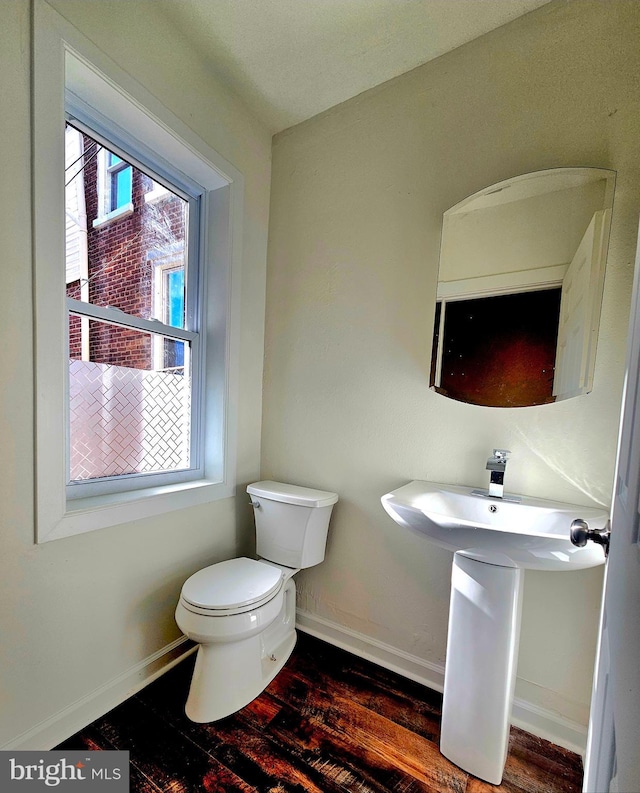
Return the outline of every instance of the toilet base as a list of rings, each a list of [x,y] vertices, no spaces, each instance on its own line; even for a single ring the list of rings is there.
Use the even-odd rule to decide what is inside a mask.
[[[291,579],[286,586],[281,613],[263,632],[238,641],[223,643],[199,644],[190,690],[185,709],[186,714],[193,722],[204,723],[219,720],[241,709],[258,697],[282,668],[290,656],[296,642],[295,619],[295,584]]]

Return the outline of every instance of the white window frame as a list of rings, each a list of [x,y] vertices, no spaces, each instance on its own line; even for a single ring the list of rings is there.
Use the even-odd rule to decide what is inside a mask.
[[[188,468],[156,473],[131,473],[87,480],[72,481],[67,484],[67,500],[109,493],[199,479],[204,475],[201,451],[200,406],[203,394],[202,360],[205,353],[201,349],[204,340],[200,331],[204,312],[200,273],[206,271],[204,250],[206,242],[201,219],[206,192],[191,180],[176,185],[169,174],[163,174],[175,193],[189,204],[189,221],[185,239],[188,261],[183,260],[187,274],[188,294],[184,297],[188,309],[184,328],[174,328],[164,324],[161,318],[149,320],[129,315],[117,309],[90,304],[87,296],[78,301],[67,297],[67,310],[85,320],[94,319],[151,334],[152,352],[157,346],[157,340],[169,337],[185,342],[185,360],[191,362],[187,368],[191,380],[190,463]],[[108,154],[107,147],[128,163],[126,167],[134,167],[148,174],[163,167],[157,162],[143,163],[138,152],[140,144],[121,130],[114,131],[119,143],[111,141],[111,128],[89,107],[89,117],[84,117],[87,112],[86,103],[78,99],[74,93],[66,92],[66,113],[74,126],[94,139],[103,147],[100,153]],[[67,471],[70,467],[70,440],[67,436],[66,451]],[[97,186],[100,193],[100,179]]]
[[[236,463],[240,241],[243,198],[243,174],[219,155],[145,89],[42,0],[34,0],[34,99],[33,112],[35,331],[36,411],[36,539],[39,543],[140,519],[234,495]],[[65,288],[64,169],[64,134],[65,106],[82,110],[82,118],[95,120],[93,126],[112,131],[108,138],[118,145],[118,129],[138,142],[140,155],[145,161],[162,160],[165,174],[175,174],[177,184],[191,181],[202,186],[207,276],[201,297],[206,308],[202,365],[205,377],[204,397],[200,415],[200,435],[203,440],[201,477],[190,481],[70,499],[66,491],[67,466],[65,452],[67,429],[68,335]]]

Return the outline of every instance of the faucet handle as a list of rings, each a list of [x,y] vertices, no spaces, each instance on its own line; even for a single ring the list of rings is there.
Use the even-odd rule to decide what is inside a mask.
[[[499,460],[507,460],[509,455],[511,454],[511,450],[501,449],[493,449],[493,456]]]

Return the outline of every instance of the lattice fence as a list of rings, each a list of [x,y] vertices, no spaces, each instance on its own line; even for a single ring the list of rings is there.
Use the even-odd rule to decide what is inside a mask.
[[[190,378],[183,374],[140,370],[71,359],[69,372],[70,388],[70,472],[72,481],[143,472],[179,470],[189,467],[190,409]]]

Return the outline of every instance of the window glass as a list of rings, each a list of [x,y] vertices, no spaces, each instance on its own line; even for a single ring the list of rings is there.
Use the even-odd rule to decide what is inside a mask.
[[[153,334],[87,318],[71,313],[69,326],[69,483],[75,483],[102,478],[136,474],[180,471],[190,467],[190,442],[191,374],[189,364],[189,343],[178,339],[164,339],[181,363],[167,370],[154,368],[152,352],[155,340]],[[84,323],[90,340],[88,354],[83,354],[82,332]]]
[[[111,210],[118,209],[131,203],[132,195],[132,167],[128,166],[117,170],[111,173],[111,193],[110,198]]]
[[[67,282],[67,296],[103,307],[111,307],[144,319],[156,319],[178,327],[184,327],[187,286],[185,272],[189,215],[189,202],[168,188],[157,201],[147,202],[143,197],[154,188],[154,180],[143,171],[112,152],[102,153],[103,145],[89,135],[67,124],[67,137],[77,135],[79,155],[74,158],[68,156],[65,182],[67,215],[77,216],[78,196],[82,201],[84,212],[76,228],[77,234],[83,235],[86,260],[79,277]],[[174,307],[170,309],[156,298],[154,278],[158,262],[171,261],[172,270],[181,275],[172,277],[170,297]],[[115,210],[133,203],[133,212],[98,224],[105,211]],[[67,271],[74,250],[67,231]],[[101,161],[106,163],[107,174],[100,176]]]
[[[157,185],[148,174],[104,146],[85,131],[66,124],[66,294],[69,301],[69,369],[68,482],[75,493],[87,480],[105,480],[99,487],[132,475],[180,473],[192,468],[191,412],[194,407],[190,344],[197,336],[197,328],[185,328],[187,246],[189,202],[167,188],[153,203],[144,198]],[[133,211],[96,224],[101,208],[110,201],[112,210],[133,202]]]
[[[166,313],[164,320],[167,324],[177,327],[184,327],[184,270],[180,269],[175,269],[167,272],[166,277],[165,297]]]

